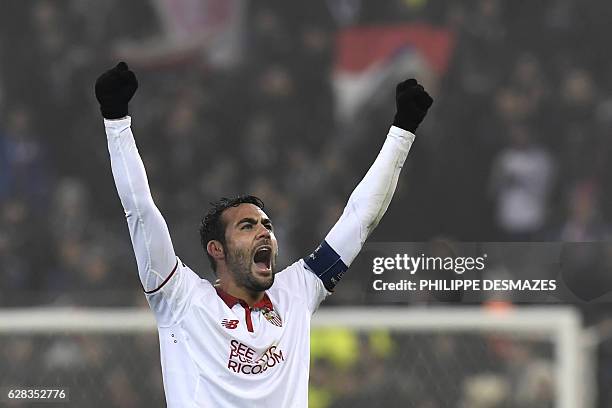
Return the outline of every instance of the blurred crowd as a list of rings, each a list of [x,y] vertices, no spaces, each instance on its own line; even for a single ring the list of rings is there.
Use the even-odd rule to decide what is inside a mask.
[[[388,102],[362,112],[348,135],[336,120],[332,81],[336,33],[346,26],[422,22],[450,29],[457,36],[448,71],[432,91],[437,102],[420,131],[388,215],[375,232],[372,241],[424,241],[440,236],[463,241],[590,241],[606,239],[610,234],[612,139],[608,136],[612,117],[610,63],[600,40],[608,34],[606,2],[592,2],[587,8],[572,0],[551,0],[537,3],[484,0],[461,2],[394,1],[374,6],[370,1],[328,1],[306,6],[274,1],[245,3],[243,44],[240,63],[218,68],[199,57],[132,65],[142,84],[131,106],[133,126],[157,204],[168,221],[179,256],[205,277],[212,277],[199,244],[197,226],[210,200],[246,191],[261,196],[277,228],[283,265],[312,250],[338,217],[348,196],[376,156],[394,113],[391,91]],[[40,0],[32,2],[8,2],[0,19],[0,70],[0,242],[1,304],[31,304],[37,296],[41,302],[127,302],[138,293],[134,258],[110,172],[102,122],[92,90],[96,76],[116,62],[117,44],[147,42],[162,29],[153,2],[142,0],[119,6],[118,2]],[[112,300],[102,292],[120,289],[125,295]]]
[[[602,241],[610,238],[612,214],[612,74],[612,62],[605,47],[612,4],[606,1],[548,0],[538,2],[485,0],[435,2],[426,0],[285,2],[278,0],[244,2],[242,53],[239,62],[219,68],[201,56],[184,55],[180,58],[130,63],[141,85],[130,107],[134,133],[146,167],[154,198],[169,225],[177,254],[204,278],[213,278],[199,243],[198,224],[210,201],[242,192],[261,196],[274,223],[280,247],[280,263],[284,265],[312,251],[339,216],[348,197],[378,153],[394,114],[392,88],[387,101],[362,112],[349,133],[337,120],[333,80],[336,33],[350,25],[426,23],[451,30],[456,38],[447,72],[431,91],[436,102],[419,132],[388,213],[372,236],[373,241],[426,241],[442,237],[460,241]],[[123,212],[113,184],[102,121],[92,89],[97,75],[117,63],[119,44],[147,44],[162,31],[162,22],[153,1],[38,0],[26,2],[4,1],[0,15],[0,189],[0,306],[59,305],[143,305],[143,301]]]
[[[607,36],[606,12],[611,7],[602,1],[581,8],[576,1],[560,0],[532,3],[486,0],[442,3],[398,0],[380,8],[354,0],[353,25],[423,21],[452,29],[457,39],[447,74],[432,92],[437,102],[422,128],[388,214],[371,239],[375,241],[425,241],[441,235],[464,241],[601,241],[609,236],[612,137],[608,137],[612,116],[610,65],[598,40]],[[276,225],[283,265],[311,250],[334,223],[350,193],[377,154],[394,112],[393,99],[361,114],[358,131],[346,136],[335,120],[332,81],[335,35],[346,23],[331,13],[333,1],[303,7],[276,2],[246,3],[244,45],[240,63],[218,69],[201,58],[135,65],[141,86],[131,106],[133,126],[157,205],[167,218],[178,254],[205,277],[210,277],[197,236],[197,225],[210,200],[246,191],[262,197]],[[42,0],[28,3],[10,2],[10,13],[2,13],[0,97],[0,261],[4,293],[60,294],[137,288],[129,240],[110,172],[103,128],[92,91],[96,75],[114,64],[116,43],[146,41],[161,29],[151,2],[142,0],[119,7],[113,2]],[[98,302],[107,297],[87,295],[89,301]],[[337,139],[349,140],[349,146],[338,147]],[[26,296],[11,300],[32,303]]]

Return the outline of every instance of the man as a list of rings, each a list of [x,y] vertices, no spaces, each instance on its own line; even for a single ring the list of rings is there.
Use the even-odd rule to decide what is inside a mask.
[[[135,74],[122,62],[98,78],[95,89],[104,119],[113,176],[126,216],[143,288],[158,325],[162,369],[167,405],[171,407],[307,407],[310,318],[320,303],[331,292],[385,212],[395,189],[400,171],[415,137],[414,132],[434,101],[413,78],[401,83],[396,88],[396,115],[385,142],[373,165],[351,195],[343,214],[316,250],[276,274],[275,264],[278,248],[272,223],[264,211],[262,201],[252,196],[223,199],[215,204],[203,221],[200,231],[203,245],[219,281],[215,287],[192,271],[175,254],[166,223],[152,200],[145,171],[130,128],[131,119],[128,115],[128,104],[138,86]]]

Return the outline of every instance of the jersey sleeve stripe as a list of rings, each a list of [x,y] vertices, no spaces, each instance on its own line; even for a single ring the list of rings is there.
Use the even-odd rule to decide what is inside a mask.
[[[145,290],[144,293],[147,294],[152,294],[158,291],[169,281],[176,271],[178,267],[178,258],[175,266],[172,271],[164,281],[155,289],[148,291]]]

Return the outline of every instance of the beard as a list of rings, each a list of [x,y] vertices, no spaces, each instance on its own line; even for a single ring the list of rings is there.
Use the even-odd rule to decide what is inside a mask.
[[[232,248],[231,251],[228,247],[226,263],[227,262],[228,268],[231,272],[237,285],[253,292],[261,292],[270,288],[274,282],[274,270],[275,260],[273,254],[271,260],[271,276],[265,278],[256,276],[252,270],[253,254],[247,249]]]

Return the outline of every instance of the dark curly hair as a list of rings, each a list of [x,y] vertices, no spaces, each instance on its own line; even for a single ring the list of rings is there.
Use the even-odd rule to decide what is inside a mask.
[[[226,226],[221,219],[222,214],[227,208],[236,207],[241,204],[246,203],[253,204],[263,210],[265,205],[260,198],[252,195],[241,195],[230,198],[223,197],[215,202],[211,202],[211,207],[202,220],[199,229],[202,247],[207,255],[211,266],[216,275],[216,263],[213,257],[207,252],[207,245],[210,240],[219,240],[225,248],[226,243],[225,238],[225,232]]]

